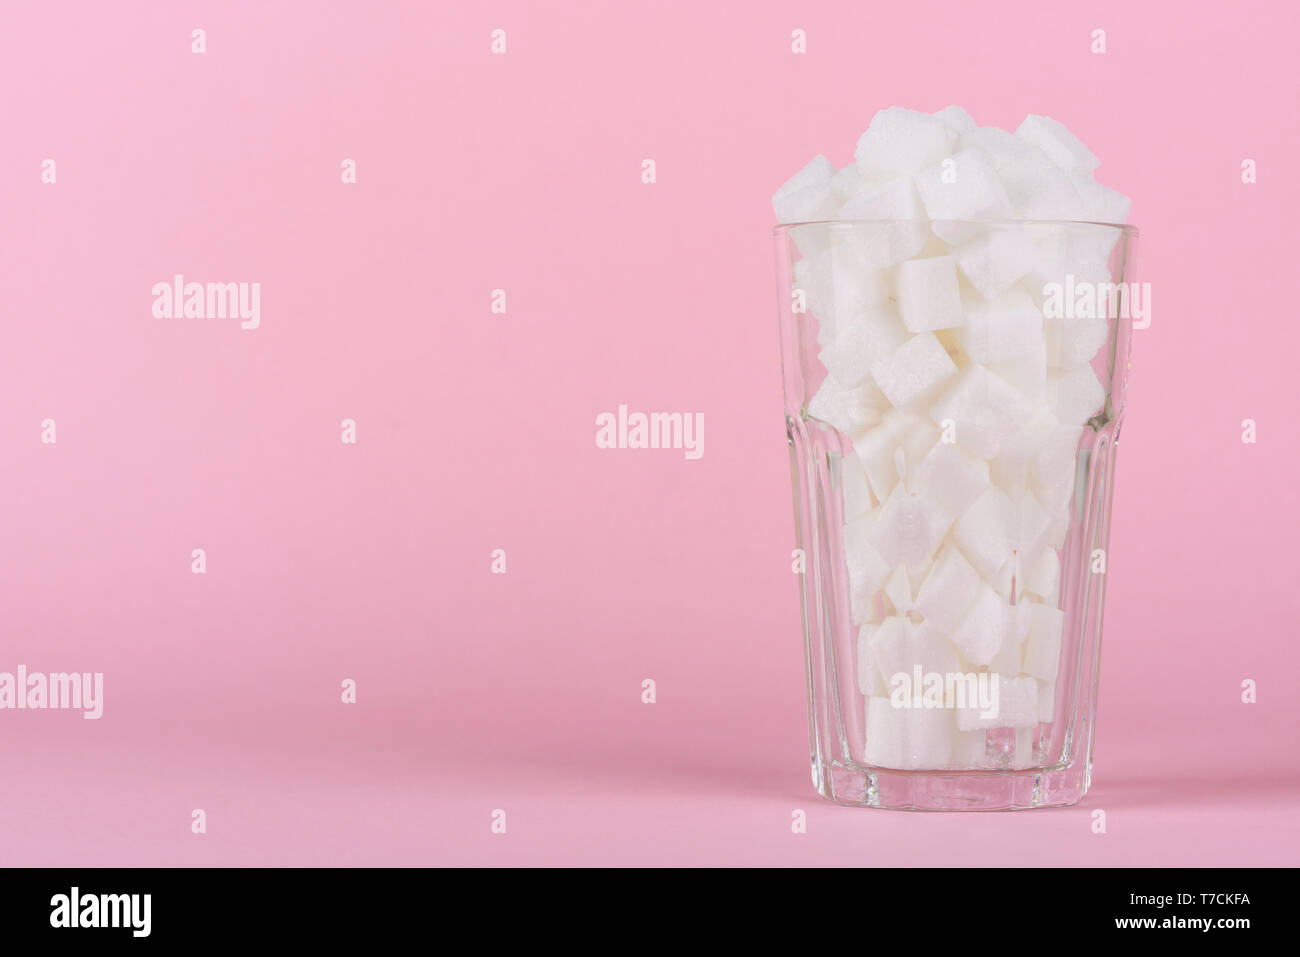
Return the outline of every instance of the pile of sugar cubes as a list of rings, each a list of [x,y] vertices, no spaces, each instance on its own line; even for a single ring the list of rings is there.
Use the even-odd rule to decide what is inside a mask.
[[[820,155],[782,186],[772,201],[780,222],[892,221],[874,228],[795,226],[789,232],[799,251],[792,276],[818,326],[819,358],[828,373],[804,413],[850,438],[854,450],[841,459],[844,547],[857,645],[857,677],[866,708],[865,763],[901,769],[1023,768],[1033,766],[1034,730],[1053,719],[1063,627],[1060,552],[1069,528],[1078,446],[1085,423],[1104,408],[1106,392],[1091,363],[1110,339],[1107,318],[1044,318],[1043,303],[1048,282],[1112,282],[1109,261],[1119,230],[1066,223],[1125,223],[1130,200],[1093,180],[1097,158],[1057,120],[1031,114],[1014,133],[980,126],[956,105],[931,115],[895,107],[878,112],[842,170]],[[920,666],[924,673],[998,675],[999,713],[991,719],[979,708],[899,708],[891,704],[891,677]],[[1028,230],[991,221],[1046,221]]]

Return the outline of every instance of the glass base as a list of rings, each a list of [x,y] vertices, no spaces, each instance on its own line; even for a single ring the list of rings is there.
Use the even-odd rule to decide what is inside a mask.
[[[823,797],[843,806],[919,811],[995,811],[1070,806],[1078,803],[1086,794],[1091,782],[1091,769],[1081,761],[1074,766],[1003,771],[935,771],[913,772],[848,766],[831,761],[820,775],[815,763],[813,767],[814,784]]]

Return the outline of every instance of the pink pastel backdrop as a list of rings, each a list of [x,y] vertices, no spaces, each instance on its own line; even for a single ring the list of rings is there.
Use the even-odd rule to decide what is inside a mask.
[[[106,713],[97,723],[68,712],[0,711],[0,865],[563,864],[1284,864],[1297,862],[1296,535],[1298,325],[1291,311],[1297,181],[1295,6],[1283,3],[861,4],[319,4],[281,3],[8,3],[0,17],[0,87],[7,92],[0,163],[0,670],[103,671]],[[1080,808],[1019,815],[913,815],[834,808],[811,790],[770,246],[771,191],[816,152],[843,163],[874,110],[894,103],[931,111],[953,102],[1004,128],[1035,111],[1061,118],[1103,158],[1099,179],[1133,196],[1141,278],[1153,283],[1153,326],[1137,335],[1114,518],[1095,786]],[[180,272],[193,279],[262,282],[262,327],[242,332],[233,321],[153,319],[151,285]],[[705,413],[705,454],[597,450],[593,417],[618,406]],[[1259,681],[1258,704],[1240,703],[1242,679]],[[207,549],[208,574],[191,574],[191,549]],[[339,703],[342,679],[358,682],[358,704]],[[1107,30],[1108,53],[1089,53],[1092,29]],[[340,442],[341,419],[357,420],[358,444]],[[507,315],[489,312],[492,289],[507,290]],[[57,445],[40,443],[42,419],[57,420]],[[207,811],[208,834],[190,834],[193,808]],[[1242,159],[1258,161],[1258,184],[1240,182]],[[1241,443],[1242,419],[1258,421],[1258,444]],[[494,548],[507,550],[507,575],[489,572]],[[206,29],[207,53],[191,54],[191,29]],[[808,811],[808,834],[790,833],[794,809]],[[507,31],[507,55],[488,51],[495,28]],[[642,159],[656,160],[658,183],[641,184]],[[807,54],[790,52],[792,29],[807,31]],[[43,159],[57,161],[57,184],[40,183]],[[357,185],[340,182],[344,158],[357,161]],[[489,833],[495,808],[507,811],[507,834]],[[639,701],[645,677],[657,681],[657,704]],[[1096,808],[1108,812],[1106,835],[1090,830]]]

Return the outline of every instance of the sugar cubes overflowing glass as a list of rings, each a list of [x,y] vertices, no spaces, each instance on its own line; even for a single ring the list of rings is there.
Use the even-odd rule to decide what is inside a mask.
[[[772,198],[776,217],[790,229],[799,257],[792,265],[794,290],[817,323],[817,356],[826,373],[803,415],[840,433],[853,448],[839,460],[843,555],[856,642],[857,690],[865,701],[864,764],[905,770],[1026,768],[1034,765],[1034,729],[1053,720],[1062,643],[1061,560],[1077,480],[1076,455],[1082,431],[1107,402],[1109,392],[1093,365],[1109,340],[1105,315],[1060,316],[1045,308],[1052,283],[1108,283],[1117,230],[1054,229],[1052,224],[1126,223],[1129,199],[1095,181],[1098,158],[1059,121],[1031,114],[1014,133],[979,125],[959,106],[929,114],[895,107],[878,112],[843,169],[819,155],[787,181]],[[1000,687],[996,716],[972,707],[939,710],[899,707],[890,700],[897,674],[997,674]],[[821,223],[878,222],[878,229],[827,229]],[[1041,228],[1007,228],[1025,221],[1042,222]]]

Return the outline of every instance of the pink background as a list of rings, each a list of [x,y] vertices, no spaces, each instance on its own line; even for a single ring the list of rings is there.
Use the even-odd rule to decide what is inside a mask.
[[[1296,534],[1296,322],[1291,310],[1298,180],[1292,4],[1035,3],[1001,5],[821,3],[494,4],[490,14],[457,4],[6,3],[0,27],[0,85],[8,94],[0,162],[0,451],[0,670],[104,671],[105,714],[0,711],[0,863],[12,865],[455,864],[1296,864],[1297,856]],[[772,273],[770,193],[816,152],[844,163],[874,110],[894,103],[931,111],[953,102],[1004,128],[1033,111],[1061,118],[1103,158],[1098,179],[1129,194],[1143,235],[1138,277],[1153,283],[1153,326],[1137,335],[1114,518],[1095,786],[1080,808],[1019,815],[913,815],[834,808],[811,790]],[[151,286],[179,271],[192,279],[262,282],[262,328],[242,332],[232,320],[153,319]],[[617,407],[705,413],[705,454],[597,450],[593,417]],[[491,29],[507,30],[508,54],[489,54]],[[358,681],[358,704],[340,704],[341,679]],[[1259,681],[1258,704],[1239,702],[1244,677]],[[191,574],[191,549],[207,549],[208,574]],[[508,574],[490,574],[491,549],[506,549]],[[489,312],[491,289],[507,290],[508,314]],[[340,443],[341,419],[358,421],[358,444]],[[1107,30],[1109,53],[1089,53],[1092,29]],[[1258,444],[1241,443],[1241,419],[1258,420]],[[190,834],[191,809],[207,811],[208,834]],[[807,30],[808,54],[790,53],[792,29]],[[342,159],[357,160],[358,184],[340,183]],[[494,808],[507,810],[508,834],[489,833]],[[1239,181],[1245,157],[1258,161],[1258,184]],[[207,54],[189,52],[194,27],[207,30]],[[57,161],[57,185],[40,183],[42,159]],[[640,183],[642,159],[656,159],[658,183]],[[57,445],[39,442],[45,417],[57,420]],[[807,810],[808,834],[790,833],[794,808]],[[657,681],[658,703],[640,703],[645,677]],[[1095,808],[1107,810],[1108,834],[1090,832]]]

